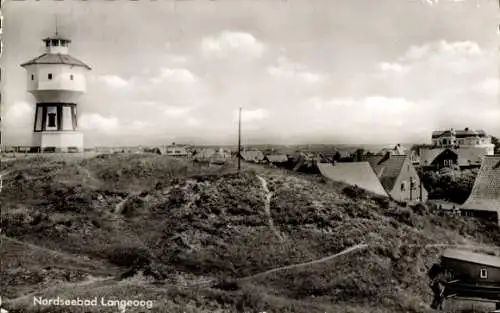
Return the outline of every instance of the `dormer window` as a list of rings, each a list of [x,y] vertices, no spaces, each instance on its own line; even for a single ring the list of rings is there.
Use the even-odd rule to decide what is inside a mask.
[[[48,75],[48,79],[51,80],[52,80],[52,75],[50,72]]]
[[[51,41],[51,45],[54,46],[59,46],[59,40],[54,39],[52,40]]]

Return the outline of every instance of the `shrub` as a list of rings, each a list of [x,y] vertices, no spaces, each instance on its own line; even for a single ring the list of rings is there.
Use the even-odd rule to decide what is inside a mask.
[[[428,171],[423,173],[423,183],[429,194],[429,199],[441,199],[457,203],[462,203],[466,201],[472,189],[477,173],[476,171],[458,172],[453,172],[442,174],[432,171]]]
[[[136,266],[142,266],[150,264],[151,255],[145,248],[137,247],[132,247],[117,247],[111,250],[108,255],[108,259],[111,263],[116,265],[125,267]]]

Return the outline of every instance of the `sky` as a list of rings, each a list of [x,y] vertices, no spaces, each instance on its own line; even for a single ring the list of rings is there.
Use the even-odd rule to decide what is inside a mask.
[[[237,109],[242,106],[242,125],[243,143],[315,143],[380,144],[429,142],[433,130],[466,127],[485,130],[489,134],[500,136],[500,119],[497,17],[498,3],[493,0],[242,0],[72,1],[8,1],[4,5],[4,52],[2,58],[2,98],[3,144],[30,145],[35,99],[26,90],[26,71],[18,65],[44,53],[42,38],[54,34],[57,15],[59,33],[71,38],[70,54],[92,66],[87,78],[87,91],[79,103],[79,125],[85,136],[85,145],[153,145],[180,142],[204,144],[231,144],[237,141]]]

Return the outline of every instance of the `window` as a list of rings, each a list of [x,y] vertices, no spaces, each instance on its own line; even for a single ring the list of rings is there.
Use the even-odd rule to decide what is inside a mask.
[[[48,79],[51,80],[52,79],[52,75],[50,72],[48,75]]]
[[[405,191],[406,187],[406,183],[404,180],[401,184],[401,191]]]
[[[74,78],[73,74],[70,74],[70,80],[73,80]]]
[[[45,46],[48,47],[50,46],[50,41],[48,40],[45,41]]]
[[[56,127],[56,114],[54,113],[49,113],[48,116],[48,127]]]
[[[34,74],[31,75],[31,80],[34,80]]]
[[[480,271],[480,278],[485,279],[487,278],[487,270],[486,268],[482,268]]]
[[[52,40],[51,42],[52,46],[59,46],[59,40]]]

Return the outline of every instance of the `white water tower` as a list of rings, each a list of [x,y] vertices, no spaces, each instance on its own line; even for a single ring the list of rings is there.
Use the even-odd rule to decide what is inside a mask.
[[[36,106],[33,130],[33,145],[38,151],[57,152],[78,152],[83,151],[83,134],[78,129],[77,101],[86,89],[86,72],[92,69],[88,65],[68,54],[68,47],[72,40],[60,36],[56,31],[56,35],[43,39],[46,49],[44,54],[21,65],[27,72],[27,83],[28,91],[35,97]]]

